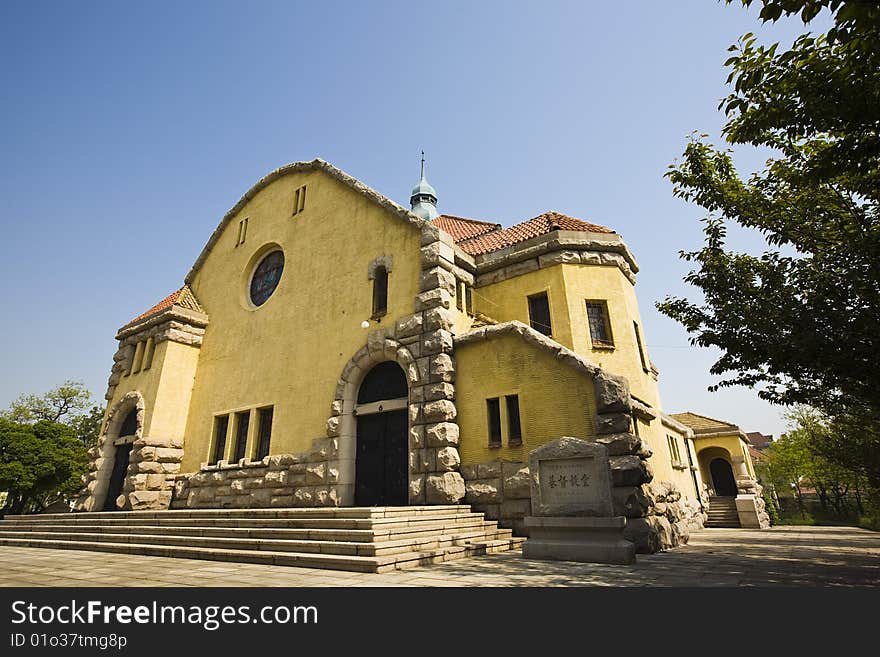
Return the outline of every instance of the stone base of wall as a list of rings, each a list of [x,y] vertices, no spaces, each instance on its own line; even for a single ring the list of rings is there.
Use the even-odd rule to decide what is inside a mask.
[[[615,500],[615,512],[621,512],[628,517],[627,524],[624,530],[624,536],[635,544],[638,553],[651,553],[676,547],[687,543],[691,532],[703,529],[706,517],[697,501],[683,498],[676,486],[670,482],[654,482],[640,487],[618,508],[619,500]]]
[[[133,442],[129,458],[129,464],[121,494],[117,497],[116,506],[123,510],[160,510],[169,508],[172,498],[173,488],[178,475],[183,454],[182,441],[157,437],[146,436],[137,439]],[[85,478],[85,486],[76,503],[75,509],[79,511],[99,511],[96,494],[103,483],[105,491],[111,468],[105,467],[105,458],[100,455],[100,449],[95,447],[89,450],[90,459],[89,472]]]
[[[615,514],[628,517],[624,536],[635,544],[638,553],[651,553],[676,547],[687,543],[691,532],[703,529],[706,518],[698,502],[683,498],[674,484],[667,482],[648,483],[635,486],[625,485],[639,480],[643,475],[639,474],[646,464],[644,460],[634,457],[630,459],[612,457],[612,474],[615,484],[612,490]],[[476,511],[485,513],[487,519],[496,520],[501,527],[513,529],[517,535],[528,536],[523,519],[531,514],[531,499],[529,469],[526,463],[499,460],[481,464],[461,466],[461,473],[465,481],[465,501]],[[639,475],[630,478],[632,471]]]
[[[496,520],[501,527],[512,529],[518,535],[527,535],[523,519],[531,514],[531,502],[529,469],[527,463],[496,460],[488,463],[461,466],[461,473],[465,482],[465,502],[471,505],[474,511],[483,512],[487,520]]]
[[[171,509],[206,509],[339,506],[341,497],[338,482],[339,475],[338,442],[334,437],[315,440],[311,451],[305,453],[272,455],[254,462],[244,459],[235,463],[220,462],[216,465],[203,465],[199,472],[179,476],[174,486]]]

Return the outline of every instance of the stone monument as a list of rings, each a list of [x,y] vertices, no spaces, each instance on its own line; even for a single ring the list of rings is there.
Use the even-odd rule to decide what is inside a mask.
[[[523,553],[526,558],[602,563],[631,564],[635,562],[635,545],[622,536],[626,520],[623,516],[613,516],[611,474],[607,451],[604,445],[574,438],[563,437],[530,452],[529,457],[532,511],[534,515],[523,519],[530,535],[523,547]]]

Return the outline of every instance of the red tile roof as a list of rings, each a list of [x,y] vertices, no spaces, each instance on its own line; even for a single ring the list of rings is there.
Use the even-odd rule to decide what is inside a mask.
[[[166,297],[161,301],[145,312],[139,315],[129,322],[126,326],[134,323],[165,310],[175,305],[198,312],[204,312],[189,287],[185,284],[183,287]]]
[[[449,221],[444,214],[431,222],[452,235],[458,245],[467,253],[475,256],[498,250],[556,230],[607,233],[614,233],[611,229],[552,211],[548,211],[538,216],[505,229],[501,229],[500,225],[472,220],[463,220]],[[487,230],[467,235],[461,227],[468,225],[459,222],[476,222],[485,226],[496,226],[495,230]],[[447,229],[444,225],[449,225],[452,230]]]
[[[430,222],[453,237],[456,242],[462,241],[489,232],[502,229],[501,224],[460,217],[449,215],[441,215]]]

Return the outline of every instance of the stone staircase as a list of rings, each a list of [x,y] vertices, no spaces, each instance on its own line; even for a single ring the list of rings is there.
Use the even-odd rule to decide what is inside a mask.
[[[740,528],[741,526],[735,502],[735,497],[718,497],[714,496],[709,498],[709,506],[707,514],[708,518],[705,526],[709,528]]]
[[[256,563],[378,573],[486,554],[518,549],[525,539],[512,536],[511,530],[502,529],[466,505],[443,506],[254,509],[244,510],[186,510],[78,513],[7,516],[0,524],[0,545],[97,551],[183,558]]]

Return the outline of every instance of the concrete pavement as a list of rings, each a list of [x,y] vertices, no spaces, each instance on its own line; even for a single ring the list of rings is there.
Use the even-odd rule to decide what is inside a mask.
[[[880,533],[849,527],[775,527],[769,530],[709,529],[692,535],[689,545],[664,553],[639,556],[635,567],[526,560],[516,551],[383,574],[357,573],[290,567],[65,550],[7,547],[0,550],[0,586],[63,586],[67,587],[96,586],[192,586],[371,587],[406,586],[535,586],[539,587],[584,586],[880,586]]]

